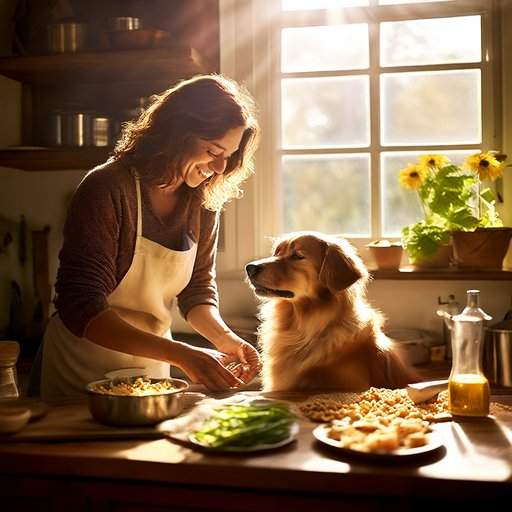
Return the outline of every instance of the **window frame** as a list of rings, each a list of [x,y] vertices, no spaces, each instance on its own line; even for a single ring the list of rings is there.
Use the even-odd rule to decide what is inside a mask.
[[[350,240],[360,248],[371,240],[383,236],[380,230],[382,214],[380,167],[380,152],[467,149],[497,149],[501,147],[501,119],[499,115],[502,97],[500,75],[500,35],[496,1],[492,0],[462,0],[409,5],[406,10],[404,4],[305,11],[281,11],[279,0],[220,0],[221,40],[221,71],[246,84],[259,104],[262,139],[256,158],[256,174],[246,185],[245,198],[230,205],[224,215],[225,251],[219,255],[219,271],[225,273],[238,269],[251,259],[268,255],[271,247],[271,235],[279,233],[279,215],[281,210],[280,163],[282,155],[364,153],[370,153],[371,219],[371,237],[355,237]],[[482,120],[482,144],[422,146],[382,146],[380,142],[380,74],[407,71],[421,71],[481,68]],[[294,149],[282,149],[280,117],[280,82],[282,78],[314,76],[345,76],[368,73],[370,81],[370,132],[371,142],[369,147],[304,150]],[[417,18],[455,17],[453,16],[482,15],[482,62],[474,63],[379,67],[379,38],[378,23],[382,21],[399,21]],[[344,15],[352,23],[369,22],[370,68],[351,71],[292,73],[282,73],[280,63],[281,28],[340,23]]]

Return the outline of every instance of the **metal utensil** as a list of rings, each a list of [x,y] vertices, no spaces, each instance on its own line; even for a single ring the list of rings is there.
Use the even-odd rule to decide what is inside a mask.
[[[144,426],[153,425],[167,419],[177,416],[182,410],[184,406],[184,393],[189,387],[188,382],[178,379],[164,379],[148,378],[152,383],[171,382],[175,389],[162,393],[141,396],[131,395],[117,395],[105,394],[96,390],[99,385],[108,386],[113,383],[125,382],[129,384],[134,382],[138,377],[126,377],[128,378],[103,379],[87,384],[86,389],[88,396],[89,409],[94,419],[101,423],[117,426]]]

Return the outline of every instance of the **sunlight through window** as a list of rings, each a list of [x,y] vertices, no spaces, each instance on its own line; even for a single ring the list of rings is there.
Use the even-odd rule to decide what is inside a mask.
[[[392,0],[281,0],[281,18],[276,25],[279,44],[280,160],[279,174],[281,191],[280,231],[311,229],[352,237],[368,238],[399,237],[402,227],[417,220],[421,212],[413,194],[405,194],[398,181],[399,170],[425,152],[441,152],[457,159],[477,151],[492,140],[495,102],[492,94],[493,68],[482,59],[483,55],[492,55],[492,20],[488,13],[491,3],[486,1],[478,13],[466,2],[452,2],[448,10],[443,0],[435,2],[400,2]],[[412,3],[425,5],[408,7]]]

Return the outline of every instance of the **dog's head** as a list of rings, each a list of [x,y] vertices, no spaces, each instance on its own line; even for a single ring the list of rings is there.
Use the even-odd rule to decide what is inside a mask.
[[[366,281],[368,274],[366,268],[351,244],[345,240],[316,232],[297,232],[285,236],[276,242],[272,257],[254,261],[246,265],[246,270],[249,280],[258,296],[267,298],[276,297],[292,300],[296,299],[320,297],[327,292],[334,295],[350,287],[359,280]]]

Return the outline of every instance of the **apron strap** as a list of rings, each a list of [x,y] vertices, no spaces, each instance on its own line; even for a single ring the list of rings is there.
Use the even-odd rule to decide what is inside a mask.
[[[139,178],[137,174],[134,174],[136,186],[137,204],[137,232],[136,234],[137,238],[141,237],[142,235],[142,212],[141,197],[140,182]]]

